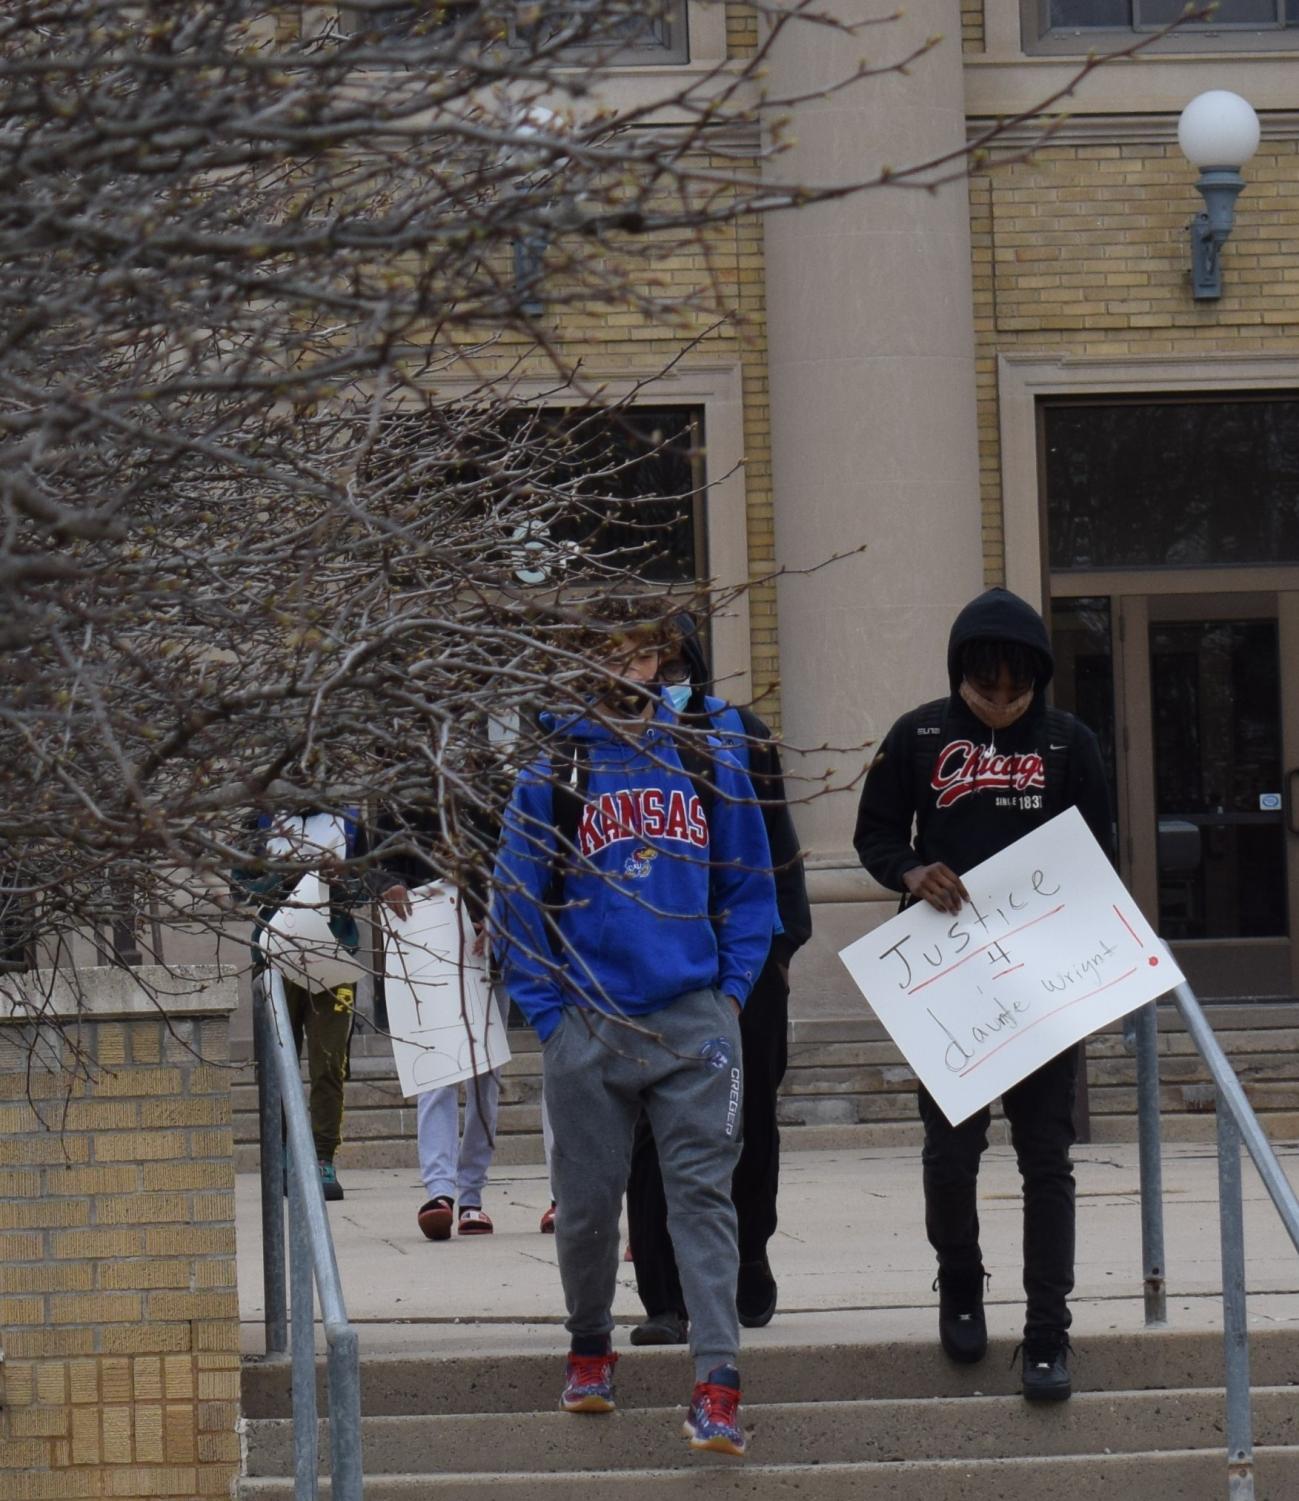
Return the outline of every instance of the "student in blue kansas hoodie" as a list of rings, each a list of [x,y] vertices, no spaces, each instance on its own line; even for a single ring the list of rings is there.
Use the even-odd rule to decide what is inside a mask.
[[[557,727],[557,753],[521,774],[507,810],[495,877],[494,927],[507,989],[543,1043],[545,1101],[552,1125],[557,1247],[572,1340],[561,1407],[572,1412],[613,1410],[612,1302],[618,1267],[618,1222],[636,1120],[644,1108],[659,1146],[674,1245],[689,1315],[696,1381],[685,1429],[693,1447],[742,1454],[745,1440],[739,1417],[736,1218],[729,1191],[741,1137],[742,1081],[739,1012],[766,958],[776,920],[771,860],[763,820],[750,783],[730,753],[713,744],[706,774],[717,790],[706,799],[681,763],[673,716],[653,685],[661,656],[675,644],[661,627],[630,635],[607,662],[615,684],[589,717]],[[553,777],[585,763],[582,809],[558,901],[552,878],[558,852]]]

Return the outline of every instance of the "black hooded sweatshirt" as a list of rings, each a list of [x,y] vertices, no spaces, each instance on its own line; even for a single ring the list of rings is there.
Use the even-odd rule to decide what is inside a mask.
[[[1023,600],[1003,588],[987,590],[960,612],[952,628],[948,650],[949,698],[921,706],[898,720],[888,733],[864,780],[853,842],[863,866],[886,888],[902,891],[906,871],[940,861],[961,875],[1069,807],[1076,806],[1103,849],[1112,857],[1113,834],[1109,793],[1096,735],[1073,716],[1054,711],[1048,719],[1045,690],[1054,672],[1054,660],[1043,619]],[[959,695],[961,647],[975,640],[1015,642],[1031,648],[1039,662],[1033,702],[1023,716],[1008,728],[993,732],[971,712]]]
[[[724,731],[730,727],[719,722],[724,716],[738,716],[747,751],[749,775],[761,807],[771,853],[778,911],[783,932],[773,938],[772,953],[782,963],[788,964],[791,955],[811,937],[812,925],[799,841],[787,803],[780,756],[767,725],[748,708],[729,706],[710,696],[711,672],[693,618],[684,613],[673,620],[681,637],[681,656],[689,666],[692,695],[684,714],[685,723],[704,721]]]

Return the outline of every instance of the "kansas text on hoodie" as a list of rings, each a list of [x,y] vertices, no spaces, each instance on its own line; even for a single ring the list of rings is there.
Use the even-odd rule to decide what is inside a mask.
[[[742,1004],[767,955],[775,923],[774,886],[767,838],[750,782],[728,751],[714,750],[716,795],[707,811],[680,760],[670,731],[675,717],[664,706],[630,743],[594,721],[578,720],[560,727],[564,739],[580,743],[588,760],[585,804],[564,883],[562,906],[547,914],[544,904],[556,848],[549,762],[539,761],[520,775],[506,812],[494,879],[493,928],[506,989],[543,1041],[557,1025],[564,1004],[578,1004],[630,1016],[653,1013],[687,992],[715,986]]]

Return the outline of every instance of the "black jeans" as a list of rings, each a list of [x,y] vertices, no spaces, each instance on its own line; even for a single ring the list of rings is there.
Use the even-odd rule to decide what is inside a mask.
[[[1075,1224],[1075,1188],[1070,1150],[1076,1138],[1073,1115],[1080,1049],[1073,1046],[1005,1092],[1002,1101],[1023,1182],[1023,1283],[1027,1299],[1025,1338],[1045,1332],[1067,1330],[1071,1318],[1066,1301],[1074,1286]],[[926,1134],[922,1157],[927,1235],[943,1272],[982,1270],[977,1203],[977,1180],[980,1158],[986,1147],[990,1112],[986,1107],[954,1128],[921,1085],[918,1102]]]
[[[740,1017],[743,1078],[742,1150],[731,1181],[732,1198],[737,1212],[740,1263],[760,1261],[776,1228],[779,1167],[779,1135],[776,1110],[778,1090],[787,1068],[788,980],[777,959],[769,955]],[[685,1305],[668,1227],[666,1201],[654,1138],[643,1113],[636,1127],[627,1193],[628,1222],[639,1296],[649,1316],[674,1311],[685,1317]]]

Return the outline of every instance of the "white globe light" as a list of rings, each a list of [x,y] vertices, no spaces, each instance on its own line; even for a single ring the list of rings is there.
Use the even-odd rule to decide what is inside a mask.
[[[1258,117],[1249,103],[1237,94],[1224,90],[1210,90],[1194,98],[1182,112],[1178,126],[1179,145],[1190,162],[1198,168],[1240,168],[1252,157],[1259,143],[1260,129]]]

